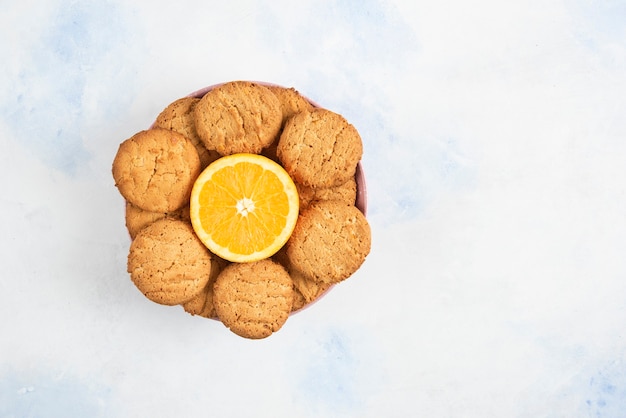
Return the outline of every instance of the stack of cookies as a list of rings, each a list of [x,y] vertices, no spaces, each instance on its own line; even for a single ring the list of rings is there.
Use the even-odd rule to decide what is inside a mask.
[[[181,305],[189,314],[218,319],[237,335],[253,339],[264,338],[281,328],[291,313],[313,302],[332,286],[350,277],[363,263],[370,250],[372,233],[363,213],[355,204],[357,194],[356,169],[362,155],[362,142],[357,130],[340,115],[329,110],[314,106],[294,89],[243,81],[234,81],[211,88],[204,94],[181,98],[168,105],[159,115],[151,128],[137,133],[121,144],[113,162],[113,175],[116,186],[126,201],[126,226],[132,240],[127,265],[131,280],[148,299],[163,305]],[[204,168],[220,157],[239,153],[261,154],[281,164],[292,178],[299,192],[300,212],[296,226],[285,246],[271,258],[249,263],[235,263],[224,260],[209,251],[197,237],[189,219],[189,199],[194,182]]]

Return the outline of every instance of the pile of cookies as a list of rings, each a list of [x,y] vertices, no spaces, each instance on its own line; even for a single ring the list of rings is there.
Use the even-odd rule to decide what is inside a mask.
[[[255,339],[264,338],[281,328],[291,313],[313,302],[332,286],[348,278],[362,265],[371,248],[371,231],[365,216],[356,206],[357,186],[355,175],[362,153],[361,139],[356,129],[339,114],[313,105],[293,88],[243,81],[234,81],[215,86],[203,94],[181,98],[168,105],[159,115],[151,128],[137,133],[121,143],[113,163],[112,171],[116,186],[126,202],[126,226],[132,240],[129,251],[127,269],[134,284],[149,299],[159,304],[181,306],[189,314],[218,319],[239,336]],[[233,263],[222,259],[209,251],[197,237],[189,219],[189,197],[195,180],[204,168],[220,157],[238,153],[261,154],[281,164],[293,179],[299,192],[300,212],[296,226],[286,245],[271,258],[249,263]]]

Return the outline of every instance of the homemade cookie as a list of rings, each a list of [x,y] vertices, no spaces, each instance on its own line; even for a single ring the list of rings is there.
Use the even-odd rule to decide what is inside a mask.
[[[251,153],[258,154],[264,148],[270,145],[278,135],[281,129],[282,115],[278,98],[267,88],[259,84],[245,81],[236,81],[223,84],[211,90],[204,95],[197,104],[194,111],[194,118],[196,130],[207,149],[216,151],[222,155],[228,155],[236,153]]]
[[[154,212],[172,212],[188,204],[191,191],[195,180],[200,173],[201,167],[199,157],[195,147],[186,137],[179,133],[161,128],[156,128],[139,132],[130,138],[121,143],[113,163],[112,172],[116,186],[125,199],[141,209]]]
[[[282,116],[281,128],[285,126],[286,121],[294,115],[303,111],[310,111],[315,107],[303,96],[299,92],[293,88],[288,88],[275,85],[271,85],[267,88],[279,99]],[[262,150],[261,154],[277,162],[280,162],[277,156],[277,150],[279,139],[279,135],[270,145]]]
[[[303,295],[294,287],[293,301],[292,308],[291,312],[293,313],[302,309],[303,308],[307,305],[306,301]]]
[[[299,195],[300,209],[301,211],[307,208],[310,203],[314,201],[329,200],[337,200],[353,206],[356,200],[357,188],[355,177],[351,177],[348,181],[341,185],[329,188],[315,188],[302,185],[295,183]]]
[[[134,239],[140,230],[158,220],[167,217],[185,221],[190,223],[189,210],[189,205],[185,206],[173,212],[153,212],[144,210],[126,201],[125,223],[131,239]]]
[[[293,299],[293,282],[284,267],[270,259],[264,259],[259,261],[248,263],[234,263],[225,268],[217,277],[213,290],[213,299],[218,318],[234,333],[245,338],[258,339],[267,337],[281,328],[287,319],[292,307]]]
[[[326,292],[333,285],[330,283],[318,282],[308,277],[299,271],[291,264],[284,248],[273,256],[274,260],[282,265],[286,269],[290,276],[294,285],[294,299],[292,307],[292,312],[299,310],[313,302]]]
[[[325,293],[333,285],[330,283],[318,282],[311,279],[302,273],[295,269],[293,269],[288,271],[294,284],[294,305],[291,312],[301,309],[315,301]]]
[[[215,318],[217,315],[214,307],[213,298],[213,286],[216,279],[219,274],[230,262],[222,259],[212,254],[212,261],[211,274],[208,282],[204,289],[197,295],[188,301],[182,304],[183,307],[186,312],[192,315],[196,315],[208,318]]]
[[[355,175],[357,165],[363,153],[362,142],[357,130],[340,115],[331,111],[320,108],[316,108],[310,111],[303,111],[290,118],[286,123],[279,140],[277,151],[277,156],[286,170],[296,182],[306,186],[317,188],[327,188],[341,185]]]
[[[312,280],[327,283],[337,283],[349,277],[362,265],[371,248],[371,233],[369,225],[365,217],[355,206],[336,201],[318,201],[312,203],[300,215],[295,228],[285,247],[285,253],[293,267]]]
[[[191,141],[196,148],[199,156],[202,168],[204,168],[221,156],[215,151],[207,149],[202,142],[196,131],[193,112],[200,99],[195,97],[185,97],[176,100],[166,107],[158,116],[155,122],[154,127],[172,130],[177,132],[183,135]]]
[[[313,105],[296,90],[293,88],[287,88],[285,87],[272,85],[267,87],[278,99],[280,104],[280,108],[282,115],[282,124],[283,126],[288,119],[294,115],[303,111],[309,111],[313,109]]]
[[[192,228],[188,223],[178,220],[167,218],[163,218],[142,229],[131,243],[128,259],[127,269],[134,284],[147,298],[157,303],[168,305],[174,305],[181,304],[191,299],[203,290],[209,281],[212,267],[211,254],[196,236]]]

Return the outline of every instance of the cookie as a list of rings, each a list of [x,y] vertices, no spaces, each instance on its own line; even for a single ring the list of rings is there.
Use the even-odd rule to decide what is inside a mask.
[[[207,149],[216,151],[222,155],[228,155],[236,153],[258,153],[273,142],[280,132],[282,120],[282,114],[278,98],[267,88],[259,84],[245,81],[234,81],[219,86],[206,93],[195,106],[194,115],[194,120],[197,132]]]
[[[279,100],[282,117],[282,125],[284,126],[287,120],[296,114],[305,111],[309,111],[314,108],[312,104],[294,88],[288,88],[280,86],[273,85],[267,87]]]
[[[208,318],[215,318],[217,314],[214,307],[213,298],[213,287],[215,280],[219,274],[230,262],[222,259],[212,254],[212,261],[211,274],[208,282],[204,289],[197,295],[188,301],[182,304],[184,311],[192,315],[196,315]]]
[[[196,148],[199,156],[202,168],[204,168],[221,156],[215,151],[209,150],[205,147],[196,131],[194,120],[194,110],[196,105],[200,99],[195,97],[185,97],[176,100],[167,106],[157,117],[154,126],[159,128],[168,129],[180,133],[190,140]]]
[[[356,178],[352,177],[346,182],[338,186],[327,188],[315,188],[302,185],[295,183],[298,191],[300,207],[301,211],[307,208],[310,203],[314,201],[331,200],[337,200],[353,206],[356,200],[357,190]]]
[[[294,291],[292,309],[292,313],[300,310],[305,307],[307,303],[303,295],[294,287]]]
[[[318,282],[309,278],[304,274],[295,269],[289,269],[288,272],[294,285],[294,299],[292,307],[292,312],[297,311],[307,306],[315,301],[323,295],[328,290],[332,287],[331,283]]]
[[[130,138],[121,143],[113,163],[112,172],[116,186],[124,198],[134,205],[142,209],[153,212],[172,212],[179,209],[189,202],[190,193],[195,180],[200,173],[201,167],[199,157],[195,147],[189,140],[180,133],[160,128],[156,128],[138,132]]]
[[[344,117],[326,109],[316,108],[310,111],[304,111],[295,115],[288,120],[281,134],[277,150],[277,156],[286,170],[296,182],[306,186],[317,188],[329,188],[343,184],[355,175],[357,165],[362,155],[363,150],[361,138],[354,126],[347,122]]]
[[[287,271],[291,278],[294,285],[294,298],[292,308],[292,312],[299,310],[313,302],[323,295],[326,291],[332,287],[331,283],[320,282],[313,280],[295,268],[289,260],[284,247],[278,253],[273,256],[274,260],[282,265]]]
[[[189,205],[185,206],[173,212],[153,212],[144,210],[136,206],[129,202],[126,202],[125,219],[125,223],[131,239],[135,238],[138,232],[147,226],[160,219],[167,217],[185,221],[190,223],[189,210]]]
[[[275,85],[271,85],[267,87],[278,99],[280,103],[280,109],[282,114],[281,129],[282,129],[289,118],[300,112],[313,110],[314,106],[303,96],[299,92],[293,88],[289,88]],[[261,154],[279,163],[280,162],[277,156],[277,149],[279,140],[278,136],[270,145],[262,150]]]
[[[213,290],[213,299],[218,318],[234,333],[245,338],[258,339],[267,337],[281,328],[286,321],[291,311],[293,300],[293,283],[287,271],[279,264],[269,259],[265,259],[249,263],[234,263],[225,268],[217,277]]]
[[[300,214],[295,228],[285,247],[285,253],[293,267],[312,280],[327,283],[337,283],[351,276],[363,263],[371,248],[371,234],[370,227],[365,217],[355,206],[336,201],[318,201],[313,203]]]
[[[189,224],[183,221],[167,218],[162,218],[141,230],[131,244],[128,258],[127,269],[134,284],[147,298],[157,303],[165,305],[175,305],[184,303],[200,293],[206,286],[210,278],[212,266],[212,256],[208,250],[197,237]]]

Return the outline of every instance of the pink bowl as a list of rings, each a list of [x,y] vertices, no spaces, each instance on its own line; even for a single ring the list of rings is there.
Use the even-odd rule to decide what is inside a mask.
[[[361,161],[359,162],[356,168],[355,178],[357,187],[357,190],[355,206],[365,215],[367,214],[367,194],[365,177]],[[225,83],[220,83],[202,88],[187,95],[187,97],[201,98],[208,92]],[[293,311],[290,315],[306,309],[314,304],[331,291],[334,285],[330,287],[312,302],[297,310]],[[283,87],[276,84],[265,82],[253,81],[254,83],[266,86],[270,86]],[[313,106],[320,109],[322,106],[305,96],[303,97]]]

